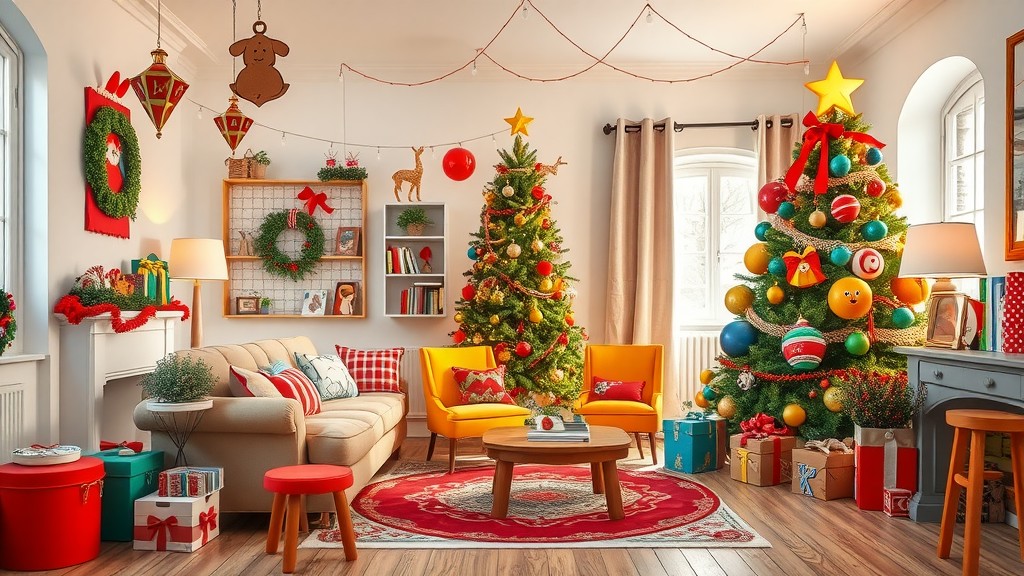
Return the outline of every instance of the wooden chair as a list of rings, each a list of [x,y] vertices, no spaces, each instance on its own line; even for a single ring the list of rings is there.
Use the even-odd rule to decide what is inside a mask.
[[[584,416],[587,422],[593,425],[614,426],[634,435],[641,458],[644,457],[640,434],[645,432],[649,438],[653,464],[657,464],[655,436],[661,425],[663,376],[663,347],[659,345],[588,345],[585,350],[583,391],[576,404],[576,412]],[[606,380],[645,381],[641,402],[617,400],[598,400],[592,389],[595,376]]]
[[[978,575],[982,500],[985,480],[1002,479],[1002,471],[984,471],[985,438],[986,432],[1009,433],[1011,437],[1011,457],[1017,517],[1024,519],[1022,497],[1024,493],[1024,416],[1000,411],[963,409],[946,411],[946,422],[954,428],[954,437],[944,501],[937,553],[939,558],[949,558],[961,489],[967,489],[963,552],[963,575]],[[1022,559],[1024,559],[1024,522],[1020,522],[1018,530]],[[967,457],[968,442],[970,442],[970,458],[967,474],[962,473]]]

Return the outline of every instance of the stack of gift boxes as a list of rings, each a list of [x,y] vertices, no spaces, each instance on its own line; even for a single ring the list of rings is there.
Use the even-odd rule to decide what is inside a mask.
[[[190,552],[197,550],[219,534],[220,526],[219,518],[220,510],[219,492],[223,485],[223,469],[207,467],[177,467],[160,472],[157,481],[157,491],[136,500],[134,506],[133,544],[134,550],[160,550]]]

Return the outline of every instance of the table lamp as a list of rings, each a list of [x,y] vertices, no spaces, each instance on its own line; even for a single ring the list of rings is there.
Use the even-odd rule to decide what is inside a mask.
[[[202,343],[200,284],[202,280],[228,280],[227,267],[223,242],[216,239],[190,238],[178,238],[172,240],[168,266],[172,279],[185,279],[194,280],[191,315],[191,347],[196,348],[201,347]]]
[[[943,298],[954,297],[954,301],[966,301],[966,296],[958,291],[951,279],[970,277],[978,278],[987,276],[984,260],[974,223],[943,222],[915,225],[908,227],[899,273],[900,277],[915,277],[936,278],[928,304],[929,315],[928,335],[935,333],[937,319],[933,313],[933,303]],[[928,337],[927,345],[932,345],[932,338]],[[942,347],[951,347],[948,343]]]

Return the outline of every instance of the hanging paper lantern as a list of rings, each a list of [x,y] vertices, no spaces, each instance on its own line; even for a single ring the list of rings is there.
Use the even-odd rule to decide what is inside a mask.
[[[781,203],[778,208],[777,211],[778,216],[787,220],[792,218],[795,214],[796,210],[796,206],[791,202],[786,201]]]
[[[836,197],[831,203],[830,212],[834,219],[841,223],[848,223],[856,219],[861,208],[860,202],[852,195],[844,194]]]
[[[459,147],[450,149],[446,152],[442,160],[442,167],[445,174],[454,181],[461,181],[465,180],[471,176],[475,169],[475,157],[469,150]]]
[[[786,268],[786,278],[788,283],[797,287],[804,288],[816,285],[827,279],[822,271],[818,254],[814,246],[806,246],[802,254],[792,251],[786,252],[783,256]]]
[[[540,261],[536,266],[536,270],[539,275],[544,276],[548,276],[553,270],[553,266],[551,262],[547,261]]]
[[[902,307],[895,309],[892,315],[892,321],[894,326],[899,329],[907,328],[913,324],[915,319],[912,310],[906,307]]]
[[[524,358],[530,355],[532,351],[532,346],[527,341],[521,341],[517,343],[515,350],[516,355],[522,358]]]
[[[702,390],[702,394],[706,400],[713,401],[717,395],[715,391],[710,385],[706,385]]]
[[[865,223],[861,230],[861,233],[865,240],[872,241],[877,241],[882,239],[887,235],[888,231],[887,225],[883,222],[879,220],[872,220],[866,223]]]
[[[778,209],[780,204],[789,196],[790,192],[789,188],[782,180],[769,182],[760,188],[758,195],[758,201],[759,205],[765,212],[770,214],[775,213]]]
[[[829,258],[832,263],[837,266],[845,266],[850,260],[852,256],[852,252],[848,247],[841,245],[833,249],[830,253]]]
[[[879,149],[874,147],[867,148],[865,155],[865,159],[868,165],[874,166],[882,162],[883,157],[882,153]]]
[[[730,419],[735,416],[737,408],[735,401],[732,397],[727,395],[721,398],[717,404],[716,409],[720,416],[726,419]]]
[[[252,125],[254,120],[244,115],[238,107],[238,98],[233,95],[229,98],[229,107],[224,113],[214,118],[215,124],[234,154],[236,149]]]
[[[156,135],[158,139],[162,136],[162,128],[190,85],[174,73],[166,64],[167,53],[158,47],[150,53],[154,62],[146,69],[131,79],[131,84],[144,109],[156,128]]]
[[[879,277],[884,272],[884,260],[882,255],[876,250],[872,248],[863,248],[854,253],[851,265],[851,269],[855,275],[864,280],[872,280]]]
[[[777,285],[773,285],[767,289],[766,293],[766,297],[769,303],[776,305],[780,303],[784,300],[785,294],[782,288]]]
[[[855,331],[850,333],[844,341],[844,345],[848,353],[854,356],[861,356],[867,353],[870,348],[870,340],[867,335],[860,331]]]
[[[767,221],[762,221],[757,224],[755,228],[755,237],[760,241],[764,242],[766,239],[765,235],[768,230],[771,229],[771,224]]]
[[[767,271],[770,258],[766,243],[755,243],[746,250],[743,260],[746,267],[752,274],[758,275],[763,274]]]
[[[869,181],[866,186],[865,191],[868,196],[875,197],[879,197],[886,191],[886,184],[880,179],[876,178]]]
[[[798,404],[792,403],[784,407],[782,419],[788,427],[798,427],[806,422],[807,415],[805,409]]]
[[[827,409],[833,412],[839,412],[843,409],[842,400],[842,393],[840,388],[836,387],[831,387],[826,390],[823,396],[823,402]]]
[[[794,328],[788,331],[782,339],[782,351],[786,360],[795,370],[812,370],[820,364],[826,348],[826,343],[821,332],[813,327],[812,328],[806,320],[800,319]]]
[[[829,172],[834,177],[841,177],[845,176],[849,173],[852,166],[849,157],[842,155],[837,155],[829,160]]]
[[[744,285],[738,285],[731,288],[726,292],[724,300],[725,306],[729,312],[739,315],[744,313],[753,303],[754,294],[750,288]]]
[[[861,279],[851,276],[838,279],[830,288],[827,299],[829,307],[834,314],[844,319],[851,320],[863,317],[869,312],[872,306],[872,291],[869,285]]]
[[[815,210],[809,215],[808,220],[809,224],[814,228],[821,228],[825,226],[827,222],[827,217],[824,212],[819,210]]]

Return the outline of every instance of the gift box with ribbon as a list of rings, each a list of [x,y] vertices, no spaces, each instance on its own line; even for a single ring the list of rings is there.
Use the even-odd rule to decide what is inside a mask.
[[[916,492],[917,488],[917,450],[915,446],[915,430],[908,428],[889,429],[877,428],[865,428],[855,426],[855,497],[858,508],[865,510],[883,510],[884,499],[883,488],[901,488]]]
[[[196,497],[159,497],[154,493],[135,501],[135,512],[133,550],[150,550],[192,552],[200,548],[220,533],[220,514],[219,491],[206,496]]]
[[[883,488],[883,511],[887,516],[894,517],[909,517],[909,503],[912,493],[910,490],[899,488]]]
[[[682,419],[665,419],[662,424],[665,435],[665,468],[672,471],[694,474],[721,469],[725,464],[727,434],[726,427],[727,421],[719,416],[715,415],[708,416],[700,412],[690,412]]]
[[[771,486],[792,481],[792,452],[796,444],[796,438],[792,436],[783,436],[773,435],[761,438],[756,438],[743,433],[730,436],[731,457],[730,462],[730,471],[732,479],[759,486]]]
[[[102,502],[101,540],[130,542],[133,538],[134,512],[134,501],[156,490],[158,474],[163,465],[163,451],[135,452],[130,446],[135,442],[125,442],[123,446],[117,443],[111,448],[92,454],[104,462],[106,478]],[[101,441],[101,447],[111,444]]]
[[[170,298],[170,279],[167,262],[160,259],[153,252],[145,258],[130,261],[132,274],[141,274],[143,278],[144,293],[149,298],[154,300],[159,304],[167,304]]]
[[[830,500],[853,497],[854,489],[854,450],[836,438],[826,440],[808,441],[803,448],[794,449],[792,453],[792,492],[809,496],[822,500]]]

